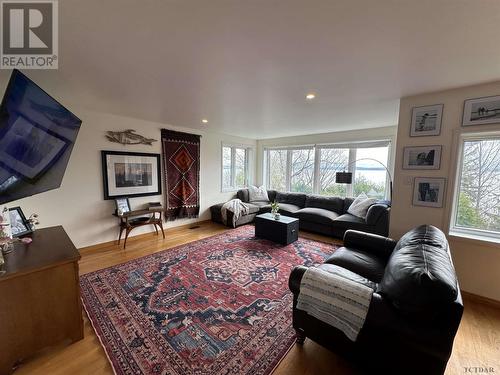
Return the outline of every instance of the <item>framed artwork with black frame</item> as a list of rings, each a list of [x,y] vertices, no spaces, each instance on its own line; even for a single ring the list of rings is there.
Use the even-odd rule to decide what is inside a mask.
[[[105,200],[128,197],[135,197],[157,195],[161,195],[161,170],[160,155],[151,153],[124,152],[114,151],[101,151],[103,175],[104,197]]]
[[[11,227],[12,237],[20,237],[28,234],[33,232],[32,228],[29,222],[26,218],[21,208],[22,207],[17,206],[9,209],[10,227]]]
[[[414,180],[413,205],[418,206],[441,208],[443,207],[445,189],[446,179],[441,178],[416,177]]]

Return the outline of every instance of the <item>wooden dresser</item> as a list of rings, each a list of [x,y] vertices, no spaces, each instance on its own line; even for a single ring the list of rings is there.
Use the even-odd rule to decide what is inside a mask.
[[[33,233],[33,242],[29,244],[15,243],[13,252],[4,255],[5,263],[2,269],[7,272],[0,276],[0,374],[9,374],[16,363],[44,348],[64,341],[73,342],[83,339],[83,324],[79,285],[78,262],[80,255],[62,227],[57,226],[38,230]]]

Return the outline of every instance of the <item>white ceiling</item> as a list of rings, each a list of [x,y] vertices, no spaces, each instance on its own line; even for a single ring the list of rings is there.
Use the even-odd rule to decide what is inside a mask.
[[[208,128],[216,131],[253,138],[263,138],[384,126],[397,124],[399,98],[408,95],[500,79],[500,1],[496,0],[274,0],[63,0],[59,2],[60,22],[60,69],[56,71],[30,71],[26,73],[64,103],[77,103],[84,108],[192,128]],[[303,97],[310,90],[317,92],[317,99],[308,104]],[[7,80],[8,72],[1,71],[2,84]],[[209,125],[200,125],[203,117],[209,118]]]

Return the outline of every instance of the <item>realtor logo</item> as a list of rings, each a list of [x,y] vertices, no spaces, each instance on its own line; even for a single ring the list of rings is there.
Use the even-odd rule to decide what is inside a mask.
[[[57,0],[32,1],[5,0],[1,2],[1,38],[0,69],[58,69],[58,5]]]

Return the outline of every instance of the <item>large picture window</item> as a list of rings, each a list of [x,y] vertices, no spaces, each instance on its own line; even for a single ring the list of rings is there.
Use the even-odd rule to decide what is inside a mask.
[[[266,161],[266,177],[267,187],[274,190],[309,193],[334,196],[357,196],[363,191],[369,196],[384,199],[388,190],[388,182],[386,170],[381,164],[388,166],[390,141],[376,141],[350,144],[305,146],[301,146],[279,149],[270,148],[265,151]],[[341,171],[353,171],[354,179],[353,184],[337,184],[335,180],[336,172]]]
[[[494,135],[463,135],[460,144],[460,155],[457,172],[457,179],[450,230],[451,234],[500,240],[500,134]]]
[[[244,187],[248,185],[248,175],[249,149],[244,147],[228,145],[222,145],[222,191],[233,191]]]

